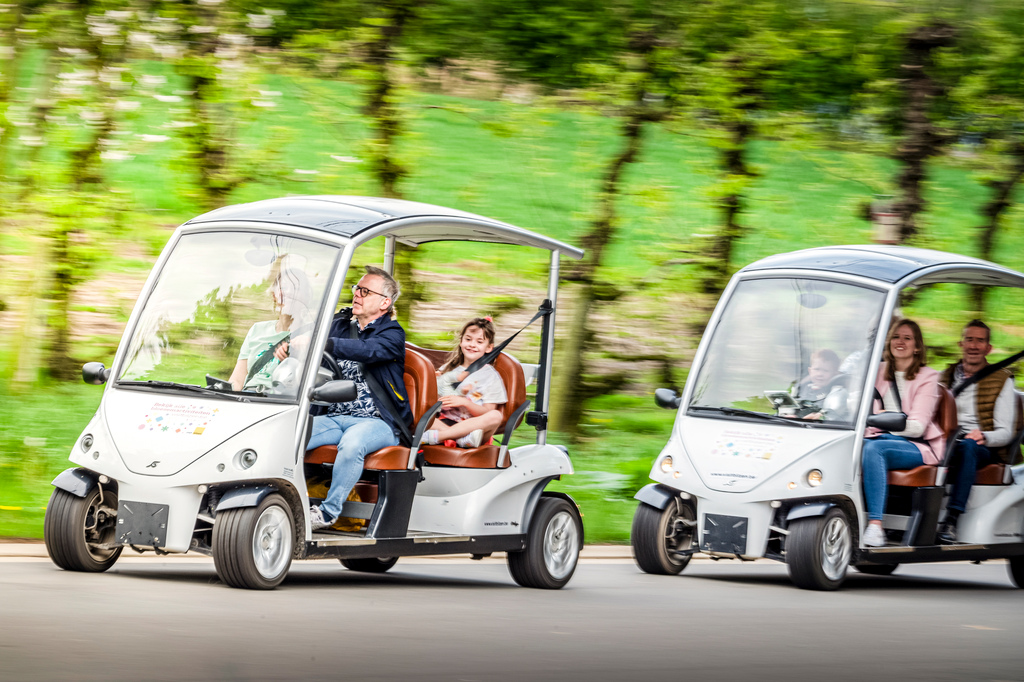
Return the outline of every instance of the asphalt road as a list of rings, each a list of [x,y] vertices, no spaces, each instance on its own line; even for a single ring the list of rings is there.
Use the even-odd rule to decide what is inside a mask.
[[[109,574],[93,575],[63,572],[42,558],[0,558],[0,681],[30,680],[564,680],[870,680],[1024,680],[1024,591],[1013,588],[1004,563],[903,566],[892,578],[853,574],[840,592],[802,592],[789,584],[784,566],[768,562],[753,563],[694,561],[681,577],[643,575],[626,559],[583,562],[570,584],[560,592],[516,588],[503,563],[404,559],[387,576],[346,572],[335,562],[297,562],[283,586],[272,592],[242,591],[221,586],[208,559],[122,559]]]

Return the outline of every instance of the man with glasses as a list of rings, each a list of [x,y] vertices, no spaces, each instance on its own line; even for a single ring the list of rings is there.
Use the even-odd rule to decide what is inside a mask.
[[[314,418],[312,433],[307,449],[311,450],[324,445],[337,445],[338,451],[328,495],[319,506],[313,505],[309,513],[313,531],[331,527],[340,515],[342,506],[361,474],[365,456],[381,448],[398,445],[401,429],[396,420],[402,420],[407,426],[413,419],[404,383],[405,331],[392,317],[393,306],[400,293],[398,283],[384,270],[366,265],[366,272],[354,287],[351,315],[337,315],[331,329],[325,350],[338,360],[342,379],[353,380],[357,389],[357,397],[354,401],[332,404],[327,414]],[[357,324],[357,332],[352,336],[352,318]],[[381,391],[390,392],[387,398],[377,395]],[[375,384],[377,390],[371,389],[370,383]]]

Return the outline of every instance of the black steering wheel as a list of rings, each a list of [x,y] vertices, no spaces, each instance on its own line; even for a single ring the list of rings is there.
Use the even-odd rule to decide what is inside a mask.
[[[325,350],[322,355],[322,365],[326,366],[332,375],[332,380],[336,380],[341,379],[342,373],[339,365],[336,359],[329,352]]]

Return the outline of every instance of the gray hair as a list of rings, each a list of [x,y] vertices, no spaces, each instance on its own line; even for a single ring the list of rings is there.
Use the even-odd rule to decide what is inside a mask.
[[[394,304],[401,294],[401,290],[399,284],[389,273],[382,269],[371,265],[365,265],[365,270],[367,275],[374,275],[380,277],[383,281],[382,289],[381,293],[391,301],[389,308],[386,313],[394,313]]]

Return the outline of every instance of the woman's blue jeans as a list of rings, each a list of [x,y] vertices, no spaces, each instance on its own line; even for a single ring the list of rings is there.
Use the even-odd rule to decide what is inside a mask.
[[[887,471],[894,469],[910,469],[924,464],[921,452],[915,445],[905,438],[885,433],[873,438],[864,439],[862,459],[863,465],[863,485],[869,520],[882,520],[887,500]]]
[[[362,473],[365,456],[382,448],[398,445],[398,440],[389,425],[381,419],[356,417],[345,415],[324,415],[314,417],[312,432],[307,451],[325,445],[338,445],[338,451],[332,474],[332,480],[327,497],[320,505],[325,520],[333,520],[341,515],[342,506]]]

